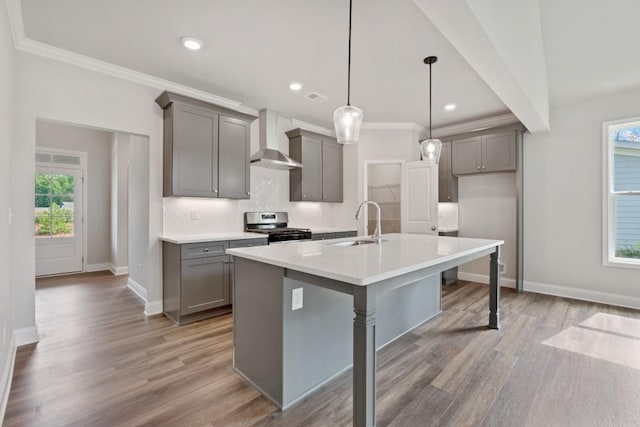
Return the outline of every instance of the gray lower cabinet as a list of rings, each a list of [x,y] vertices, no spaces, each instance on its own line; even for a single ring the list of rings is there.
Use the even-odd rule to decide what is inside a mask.
[[[439,202],[458,202],[458,178],[452,174],[451,141],[442,141],[442,147],[441,154],[438,166],[439,178]]]
[[[343,202],[343,148],[334,138],[297,128],[286,133],[289,139],[289,155],[294,159],[303,163],[303,168],[290,169],[290,201]]]
[[[180,325],[210,317],[231,312],[232,308],[232,282],[231,257],[225,253],[228,247],[242,247],[268,244],[266,238],[264,239],[254,239],[183,244],[178,244],[163,242],[163,310],[166,315]]]
[[[354,231],[347,231],[347,232],[325,233],[312,233],[312,240],[327,240],[332,239],[352,237],[356,237],[358,232]]]
[[[250,169],[249,165],[250,133],[250,124],[256,117],[244,114],[198,100],[164,91],[156,100],[163,110],[164,124],[164,161],[163,196],[182,196],[216,198],[245,199],[250,198]]]
[[[516,131],[506,131],[484,135],[475,136],[468,138],[453,140],[451,148],[451,165],[453,175],[461,175],[479,173],[512,171],[516,171]]]

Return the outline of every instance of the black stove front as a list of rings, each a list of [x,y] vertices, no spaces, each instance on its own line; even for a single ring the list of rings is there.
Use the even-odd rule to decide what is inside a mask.
[[[309,229],[287,227],[288,219],[288,213],[284,212],[245,212],[245,231],[262,233],[268,235],[268,240],[269,244],[276,243],[286,243],[311,239],[311,233]]]

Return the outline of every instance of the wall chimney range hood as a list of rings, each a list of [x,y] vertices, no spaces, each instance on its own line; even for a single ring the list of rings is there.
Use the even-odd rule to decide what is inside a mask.
[[[273,169],[286,170],[304,167],[301,163],[291,158],[278,150],[277,116],[277,112],[269,109],[264,109],[259,112],[260,146],[260,150],[251,157],[250,162],[252,166],[259,166]]]

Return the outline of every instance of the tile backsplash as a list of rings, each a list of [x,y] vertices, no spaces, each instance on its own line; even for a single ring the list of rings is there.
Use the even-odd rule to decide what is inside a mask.
[[[243,218],[244,212],[251,211],[285,211],[289,213],[289,224],[293,226],[310,228],[315,227],[337,227],[341,222],[338,217],[342,210],[342,204],[301,202],[289,202],[289,171],[281,171],[252,166],[251,175],[251,200],[239,200],[174,197],[163,199],[163,235],[187,235],[232,232],[242,232],[244,227]]]

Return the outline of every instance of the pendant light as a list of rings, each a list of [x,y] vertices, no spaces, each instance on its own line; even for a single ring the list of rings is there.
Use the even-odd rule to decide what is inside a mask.
[[[348,54],[348,84],[347,105],[337,108],[334,113],[334,125],[336,134],[337,142],[341,144],[352,144],[357,143],[363,118],[363,113],[360,108],[350,105],[350,78],[351,56],[351,38],[352,16],[352,0],[349,1],[349,23]]]
[[[435,56],[430,56],[424,59],[424,63],[429,65],[429,134],[428,139],[420,140],[420,152],[423,159],[433,161],[437,166],[441,154],[442,142],[437,139],[433,139],[431,134],[432,122],[432,99],[431,66],[439,59]]]

